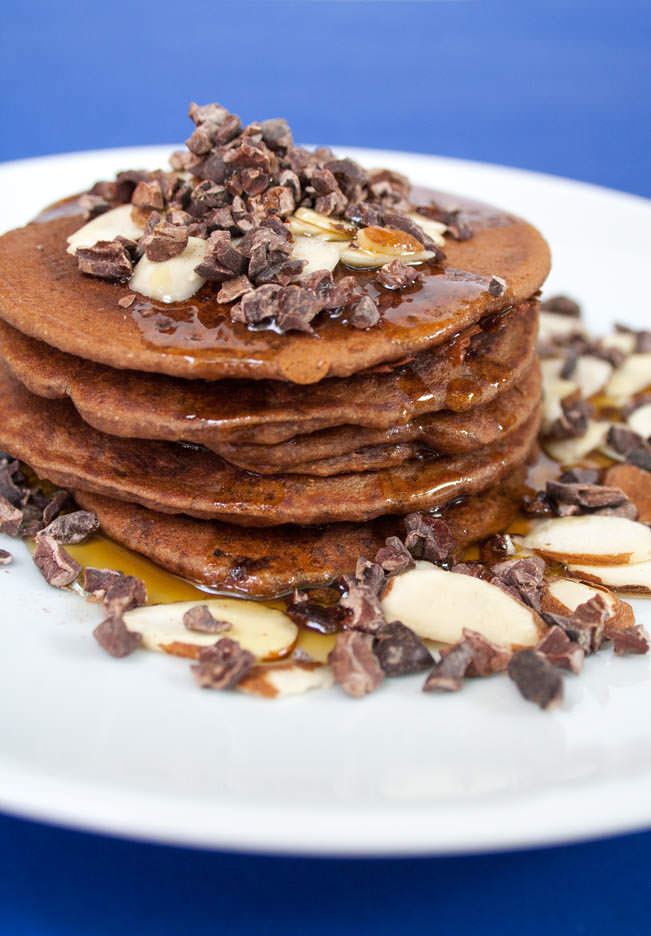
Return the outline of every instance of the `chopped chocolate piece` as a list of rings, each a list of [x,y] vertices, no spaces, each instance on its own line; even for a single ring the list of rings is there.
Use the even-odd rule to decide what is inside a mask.
[[[482,562],[487,563],[493,563],[504,559],[515,551],[511,537],[507,534],[494,534],[483,541],[480,545],[480,557]]]
[[[133,270],[132,262],[124,246],[116,241],[104,241],[100,240],[92,247],[78,247],[75,254],[78,262],[78,267],[81,272],[92,276],[119,281],[130,277]]]
[[[89,511],[79,510],[71,513],[59,516],[51,521],[41,532],[38,536],[47,536],[64,545],[74,545],[82,543],[93,533],[99,529],[99,521],[96,515]]]
[[[57,541],[48,536],[43,536],[38,539],[36,550],[33,555],[33,560],[47,582],[54,587],[63,587],[70,584],[77,578],[81,571],[81,567]]]
[[[231,315],[234,320],[240,320],[248,324],[256,324],[274,317],[278,310],[278,298],[281,286],[269,284],[257,288],[250,292],[244,294],[239,304],[232,309]]]
[[[121,616],[110,615],[93,630],[93,636],[101,647],[114,658],[124,658],[133,652],[141,645],[142,635],[138,632],[129,631]]]
[[[172,224],[162,221],[155,226],[152,232],[142,239],[146,257],[153,262],[163,262],[181,254],[186,248],[188,241],[188,231],[186,227]]]
[[[339,604],[327,606],[310,602],[305,595],[301,601],[295,596],[294,602],[287,607],[286,612],[293,622],[299,625],[323,634],[330,634],[340,631],[347,622],[350,616],[350,612]]]
[[[414,566],[414,560],[411,554],[401,539],[396,536],[390,536],[385,541],[385,546],[380,548],[376,554],[375,561],[383,570],[387,574],[398,574],[406,571]]]
[[[643,441],[642,437],[635,432],[625,427],[612,425],[609,430],[607,437],[607,443],[618,453],[626,457],[635,449],[639,447]]]
[[[372,562],[364,557],[359,557],[356,564],[355,578],[359,584],[366,586],[378,594],[382,591],[385,581],[385,575],[381,566],[375,562]]]
[[[630,451],[626,458],[627,463],[634,465],[648,472],[651,472],[651,447],[647,446],[641,446]]]
[[[563,472],[558,480],[564,484],[594,484],[598,483],[599,473],[598,469],[593,469],[577,467],[573,467]]]
[[[550,709],[562,703],[563,696],[563,683],[562,678],[555,667],[551,665],[543,654],[535,650],[525,649],[514,654],[508,665],[508,673],[524,698],[536,704],[542,709]]]
[[[6,565],[11,563],[13,559],[12,554],[8,551],[0,548],[0,565]]]
[[[464,627],[462,634],[462,643],[471,649],[472,657],[464,675],[472,677],[485,677],[505,671],[512,656],[511,650],[492,642],[478,632]]]
[[[463,679],[473,658],[473,650],[467,642],[460,642],[447,651],[433,667],[422,688],[423,692],[448,692],[457,691],[462,688]]]
[[[579,674],[584,666],[585,650],[577,643],[571,640],[563,629],[557,625],[552,625],[535,649],[542,653],[553,666],[565,669],[575,674]]]
[[[136,298],[136,293],[131,293],[127,295],[122,297],[118,301],[118,305],[123,308],[128,308],[132,305]]]
[[[371,635],[352,630],[338,634],[335,645],[328,658],[335,680],[345,692],[355,698],[360,698],[376,689],[383,680],[385,675],[373,650],[374,639]]]
[[[507,290],[507,283],[503,278],[493,275],[489,281],[488,290],[490,294],[496,297],[502,296]]]
[[[527,557],[518,559],[509,559],[492,566],[491,571],[493,575],[507,586],[514,589],[521,600],[537,611],[540,611],[541,596],[544,585],[544,577],[545,565],[544,560],[539,557]]]
[[[619,488],[595,484],[575,483],[568,483],[551,480],[547,482],[546,489],[547,494],[559,504],[567,504],[589,509],[594,508],[615,507],[626,502],[627,498],[624,492]]]
[[[432,656],[423,641],[408,627],[397,620],[383,625],[377,633],[374,646],[374,651],[379,661],[381,667],[387,676],[399,676],[419,672],[432,666]]]
[[[18,535],[23,519],[24,514],[23,511],[14,506],[4,497],[0,495],[0,532],[14,537]]]
[[[110,201],[98,194],[84,193],[79,198],[78,202],[83,211],[86,218],[91,219],[104,213],[113,207]]]
[[[423,282],[423,274],[415,268],[404,263],[400,259],[396,259],[382,267],[377,274],[377,278],[381,285],[390,289],[399,289],[419,283]]]
[[[183,623],[187,630],[204,633],[220,633],[232,629],[232,623],[222,620],[218,620],[214,618],[207,605],[200,605],[189,609],[183,616]]]
[[[573,300],[563,295],[557,295],[541,303],[541,311],[548,312],[579,318],[581,314],[581,310],[579,304]]]
[[[359,329],[365,329],[374,326],[379,321],[380,315],[377,305],[373,299],[369,296],[364,296],[352,305],[348,317],[350,324]]]
[[[569,638],[577,643],[582,647],[587,655],[598,651],[603,641],[605,624],[611,614],[604,599],[600,593],[590,599],[577,606],[569,616],[548,612],[542,612],[544,619],[551,625],[558,625],[565,631]]]
[[[254,655],[241,647],[239,643],[227,637],[223,637],[213,646],[200,648],[198,656],[198,663],[192,666],[191,670],[200,688],[223,689],[231,689],[242,679],[255,663]]]
[[[247,292],[251,292],[254,288],[249,279],[244,274],[230,279],[224,280],[217,296],[217,301],[221,303],[229,303],[234,301],[242,296]]]
[[[165,209],[165,202],[160,181],[157,178],[150,181],[139,181],[136,186],[131,199],[132,204],[138,207],[155,209],[159,211]]]
[[[376,633],[385,622],[377,593],[373,588],[367,585],[353,582],[348,585],[346,593],[340,599],[340,606],[347,610],[350,615],[346,625],[349,629],[362,631],[372,634]]]
[[[455,546],[455,540],[451,529],[444,519],[424,512],[418,512],[407,515],[404,519],[407,534],[405,540],[405,545],[414,558],[418,559],[422,558],[432,562],[441,562],[448,558]]]
[[[560,400],[562,415],[553,422],[547,434],[551,438],[559,440],[579,437],[585,434],[592,408],[580,395],[580,390]]]
[[[197,273],[207,279],[221,282],[235,277],[243,273],[246,265],[246,259],[240,251],[233,246],[231,236],[228,232],[219,230],[213,232],[208,239],[206,253],[202,262],[195,268]]]
[[[92,600],[103,600],[108,590],[120,579],[124,577],[122,572],[109,569],[101,569],[93,567],[85,567],[83,571],[82,582],[82,586]]]
[[[147,598],[146,588],[144,582],[134,576],[121,574],[118,578],[108,585],[104,598],[104,604],[111,615],[118,616],[129,610],[146,604]]]
[[[610,626],[605,627],[604,638],[613,641],[615,655],[644,654],[648,653],[649,649],[649,638],[642,625],[634,625],[629,627],[621,628]]]
[[[273,118],[261,122],[260,127],[262,138],[267,146],[274,150],[283,149],[287,149],[292,146],[293,142],[291,131],[285,118]]]

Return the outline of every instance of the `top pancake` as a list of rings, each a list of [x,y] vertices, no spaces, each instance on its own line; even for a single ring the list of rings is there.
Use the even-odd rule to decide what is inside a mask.
[[[364,331],[351,327],[344,317],[322,316],[317,322],[315,335],[292,332],[281,335],[272,330],[253,330],[230,321],[228,308],[215,302],[215,290],[209,283],[187,302],[166,304],[140,298],[126,311],[117,301],[130,293],[126,286],[80,275],[75,258],[66,253],[66,238],[82,225],[82,217],[64,214],[6,233],[0,240],[0,316],[21,331],[64,351],[111,366],[191,378],[270,378],[308,385],[329,376],[345,377],[381,363],[395,360],[442,343],[483,316],[529,298],[539,289],[550,268],[549,248],[539,232],[526,222],[484,205],[425,189],[412,189],[411,199],[415,205],[452,204],[461,207],[475,234],[464,243],[447,239],[445,269],[425,265],[423,286],[405,291],[387,290],[376,284],[376,272],[352,272],[366,291],[377,300],[381,313],[379,325]],[[496,298],[487,288],[493,275],[506,280],[507,292]]]

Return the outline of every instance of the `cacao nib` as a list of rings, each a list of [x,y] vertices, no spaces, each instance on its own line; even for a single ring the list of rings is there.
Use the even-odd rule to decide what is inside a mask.
[[[4,533],[10,536],[14,537],[18,536],[23,520],[24,512],[13,505],[4,497],[0,495],[0,533]]]
[[[98,644],[108,653],[115,658],[122,658],[128,656],[140,646],[142,641],[142,635],[137,632],[129,631],[121,616],[110,615],[93,630],[93,635]]]
[[[451,529],[444,519],[424,512],[418,512],[407,515],[404,519],[407,534],[405,538],[405,545],[414,558],[418,559],[422,558],[432,562],[441,562],[446,560],[452,552],[455,546],[455,540]]]
[[[411,554],[401,539],[396,536],[390,536],[385,541],[385,546],[380,548],[375,557],[375,561],[382,569],[387,574],[398,574],[406,571],[414,566],[414,560]]]
[[[400,289],[423,282],[423,274],[415,268],[404,263],[400,259],[396,259],[382,267],[377,274],[377,278],[381,285],[389,289]]]
[[[561,705],[563,698],[563,683],[562,678],[555,667],[551,665],[543,654],[536,650],[526,649],[514,654],[509,663],[507,671],[523,697],[528,701],[535,703],[542,709],[546,710]]]
[[[564,315],[577,318],[581,317],[581,310],[578,303],[564,295],[557,295],[546,300],[541,303],[541,311]]]
[[[7,565],[11,563],[13,558],[10,552],[4,549],[0,549],[0,565]]]
[[[227,637],[222,637],[214,646],[202,647],[199,651],[197,664],[193,665],[191,669],[197,683],[201,688],[220,689],[232,689],[242,679],[255,663],[255,658],[252,653],[242,648],[239,643]]]
[[[579,674],[584,666],[585,650],[577,643],[569,638],[566,632],[557,625],[552,625],[535,649],[544,655],[551,665],[568,670],[575,674]]]
[[[131,575],[120,574],[118,578],[108,584],[103,600],[104,604],[110,615],[117,617],[134,608],[145,605],[147,601],[146,587],[143,581]]]
[[[560,626],[568,636],[572,640],[579,644],[587,655],[599,650],[603,641],[605,624],[611,615],[606,602],[600,593],[590,599],[577,606],[569,616],[548,612],[543,612],[543,616],[549,624]]]
[[[518,559],[510,559],[493,565],[491,569],[492,574],[507,586],[514,589],[521,600],[537,611],[540,611],[542,591],[544,587],[545,562],[539,557],[526,557]]]
[[[307,600],[296,600],[286,608],[287,615],[299,626],[303,626],[323,634],[331,634],[339,631],[348,623],[350,612],[339,604],[326,606]]]
[[[618,453],[626,457],[635,449],[639,447],[643,441],[642,437],[630,429],[620,426],[611,426],[608,432],[607,439],[607,443]]]
[[[385,623],[376,634],[374,650],[382,669],[387,676],[399,676],[419,672],[432,666],[432,656],[423,641],[409,628],[397,620],[389,623]]]
[[[383,680],[385,675],[373,650],[374,639],[371,635],[351,630],[338,634],[335,645],[328,658],[335,680],[345,692],[355,698],[360,698],[376,689]]]
[[[424,692],[446,692],[459,691],[462,687],[464,677],[473,658],[472,648],[466,642],[460,642],[447,651],[433,667],[422,688]]]
[[[226,621],[215,619],[207,605],[200,605],[189,609],[183,616],[183,624],[188,630],[203,633],[221,633],[232,629],[232,624]]]
[[[561,414],[552,424],[548,432],[550,438],[559,440],[579,437],[585,434],[592,411],[591,405],[580,396],[580,391],[576,392],[560,400]]]
[[[39,570],[50,585],[60,588],[70,584],[80,575],[81,567],[57,541],[48,536],[41,536],[37,542],[36,550],[33,555],[33,560]]]
[[[512,652],[508,649],[494,643],[479,633],[464,627],[462,634],[462,644],[469,648],[471,652],[471,659],[465,672],[466,677],[485,677],[505,671],[512,656]]]
[[[497,297],[504,295],[508,288],[505,280],[498,276],[493,275],[489,281],[488,290],[491,295]]]
[[[648,653],[649,649],[649,636],[641,625],[634,625],[626,628],[620,628],[612,626],[606,626],[604,633],[604,638],[613,641],[615,655],[644,654]]]
[[[186,227],[169,223],[162,221],[157,224],[151,233],[144,237],[142,246],[148,259],[153,262],[163,262],[181,254],[186,248],[188,241],[188,231]]]
[[[360,585],[366,586],[379,595],[384,587],[385,581],[385,576],[384,571],[380,565],[375,562],[370,561],[364,557],[359,557],[356,564],[355,577],[357,581]]]
[[[254,288],[246,275],[241,275],[223,281],[217,297],[218,302],[223,303],[229,303],[235,301],[246,293],[251,292]]]
[[[117,241],[98,241],[93,247],[78,247],[75,254],[80,272],[97,277],[115,281],[123,280],[131,276],[133,269],[132,262],[124,246]]]
[[[123,577],[122,573],[114,570],[91,567],[85,567],[83,571],[82,580],[82,586],[85,591],[89,593],[90,598],[98,601],[103,600],[109,588],[118,580]]]
[[[349,629],[362,631],[372,634],[376,633],[385,622],[377,593],[373,588],[353,581],[348,586],[346,593],[340,599],[340,606],[346,610],[349,615],[346,625]]]
[[[53,520],[40,532],[39,536],[47,536],[53,538],[56,542],[66,545],[74,545],[82,543],[91,535],[99,530],[99,521],[96,515],[88,511],[79,510],[60,516]]]

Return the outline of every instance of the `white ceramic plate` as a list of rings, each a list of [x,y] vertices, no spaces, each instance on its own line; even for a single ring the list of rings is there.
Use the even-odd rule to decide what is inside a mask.
[[[560,842],[651,826],[651,657],[617,659],[608,651],[588,660],[583,676],[566,680],[567,700],[563,710],[545,713],[521,700],[508,678],[470,682],[459,695],[426,696],[419,692],[421,678],[387,681],[376,694],[358,703],[334,689],[274,703],[233,694],[197,691],[185,661],[142,652],[118,662],[101,653],[90,634],[101,612],[75,595],[50,590],[35,569],[23,545],[0,536],[0,545],[15,552],[15,564],[0,570],[2,645],[0,666],[0,807],[12,813],[77,827],[154,840],[212,847],[326,854],[435,854]],[[552,244],[555,263],[548,290],[563,290],[584,301],[590,327],[604,332],[613,319],[648,327],[648,261],[651,254],[651,211],[643,199],[562,179],[486,165],[407,154],[349,151],[367,165],[387,165],[408,173],[415,181],[477,197],[520,213],[538,225]],[[57,156],[0,166],[4,228],[24,223],[45,204],[126,167],[164,165],[170,146]],[[651,624],[651,602],[635,601],[638,620]]]

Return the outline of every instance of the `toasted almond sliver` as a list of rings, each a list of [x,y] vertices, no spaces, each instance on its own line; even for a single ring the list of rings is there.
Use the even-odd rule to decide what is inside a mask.
[[[635,394],[651,385],[651,353],[638,354],[631,354],[613,373],[605,388],[604,393],[615,405],[622,406],[631,400]]]
[[[304,234],[310,236],[317,235],[328,240],[341,241],[350,241],[354,236],[357,230],[356,226],[348,222],[322,214],[307,208],[298,208],[292,216],[288,219],[292,233],[296,235]]]
[[[557,441],[549,440],[543,442],[548,453],[553,459],[562,464],[573,464],[580,461],[586,455],[605,444],[611,424],[606,422],[590,420],[586,431],[583,435],[576,438],[565,439]]]
[[[573,579],[559,578],[549,579],[547,589],[548,593],[566,609],[567,613],[572,613],[581,604],[598,595],[602,596],[612,616],[616,617],[618,601],[614,595],[604,589],[591,586]]]
[[[571,381],[560,378],[554,380],[549,379],[544,385],[544,390],[542,404],[542,424],[543,432],[548,431],[552,424],[562,415],[561,400],[569,396],[577,390],[577,385]]]
[[[560,517],[538,523],[524,539],[525,546],[548,558],[563,561],[600,565],[621,564],[641,562],[651,558],[651,530],[643,524],[621,517],[594,514],[578,516]]]
[[[191,631],[183,625],[183,615],[192,607],[206,605],[215,619],[229,622],[232,626],[224,635],[234,640],[261,660],[279,659],[288,655],[294,647],[298,633],[296,625],[282,612],[257,602],[240,599],[217,598],[197,601],[180,602],[140,607],[126,613],[124,618],[129,629],[143,633],[142,645],[148,649],[184,656],[195,656],[198,647],[214,644],[223,635]]]
[[[292,252],[292,258],[308,261],[299,277],[320,270],[333,271],[340,259],[340,247],[338,243],[319,236],[309,237],[296,235]]]
[[[651,438],[651,403],[647,403],[634,410],[629,416],[627,420],[628,425],[633,431],[637,433],[645,439]]]
[[[498,587],[470,576],[449,572],[428,562],[418,561],[413,569],[390,579],[382,601],[382,608],[387,621],[399,620],[422,638],[450,644],[461,639],[464,627],[479,632],[488,639],[502,646],[517,647],[533,646],[539,641],[542,625],[540,619],[531,609],[520,603]]]
[[[136,240],[143,235],[143,227],[134,222],[131,215],[131,203],[108,211],[91,220],[80,228],[67,238],[68,247],[67,252],[74,255],[79,247],[93,247],[99,240],[111,241],[118,236]]]
[[[128,285],[132,290],[153,299],[167,303],[183,301],[189,298],[201,288],[206,280],[195,272],[195,267],[203,261],[206,252],[207,241],[197,237],[189,237],[187,245],[181,254],[163,262],[152,262],[144,254],[136,265]]]
[[[603,389],[614,370],[613,366],[607,361],[592,355],[582,355],[577,358],[575,367],[570,377],[571,381],[577,384],[584,398],[588,399]]]
[[[596,582],[614,590],[628,593],[651,594],[651,559],[650,561],[620,565],[607,565],[601,566],[593,565],[571,564],[567,566],[567,571],[572,575],[582,580]]]
[[[330,688],[333,684],[334,680],[331,667],[317,663],[305,662],[296,662],[267,666],[257,666],[251,669],[243,679],[237,685],[238,690],[264,698],[280,698],[300,694],[315,689]]]
[[[396,259],[396,255],[372,252],[351,246],[347,246],[342,250],[341,257],[342,262],[351,267],[362,269],[370,269],[377,268],[391,262]],[[418,253],[404,255],[399,257],[406,265],[416,265],[433,258],[435,254],[431,251],[423,250]]]

